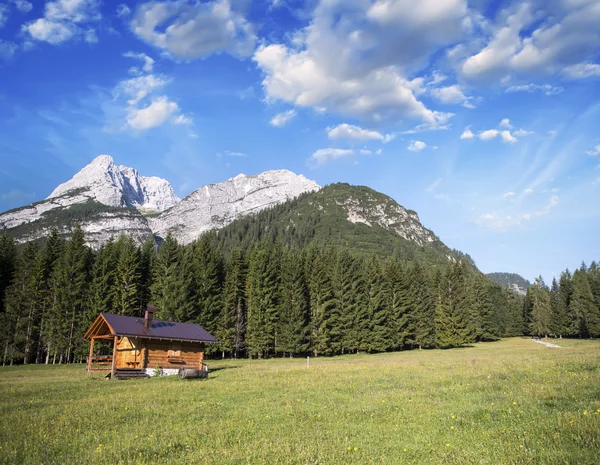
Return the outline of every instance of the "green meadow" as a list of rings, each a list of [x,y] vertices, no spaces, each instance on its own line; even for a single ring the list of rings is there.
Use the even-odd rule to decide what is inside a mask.
[[[517,463],[562,464],[600,464],[600,340],[554,340],[563,348],[554,350],[524,338],[514,338],[461,349],[399,352],[373,355],[366,354],[311,358],[308,369],[305,358],[287,359],[209,361],[211,372],[207,380],[181,380],[176,377],[142,380],[108,381],[99,376],[87,379],[84,365],[0,367],[0,463],[13,464],[174,464],[201,463],[216,464],[502,464]]]

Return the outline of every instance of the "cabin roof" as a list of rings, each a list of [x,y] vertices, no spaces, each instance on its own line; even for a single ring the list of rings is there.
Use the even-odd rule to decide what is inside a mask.
[[[148,339],[161,339],[194,342],[201,342],[216,343],[216,338],[200,326],[196,324],[173,322],[153,319],[151,327],[146,329],[144,325],[144,318],[132,317],[105,313],[101,313],[98,318],[103,318],[108,325],[111,335],[120,336],[138,337]],[[95,335],[93,329],[98,327],[95,322],[86,333],[84,338],[89,339]]]

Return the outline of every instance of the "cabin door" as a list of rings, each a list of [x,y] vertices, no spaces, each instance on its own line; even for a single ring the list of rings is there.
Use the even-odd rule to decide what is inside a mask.
[[[123,337],[118,345],[117,352],[117,368],[122,368],[139,369],[143,368],[143,363],[141,349],[139,340],[135,338],[129,338]]]

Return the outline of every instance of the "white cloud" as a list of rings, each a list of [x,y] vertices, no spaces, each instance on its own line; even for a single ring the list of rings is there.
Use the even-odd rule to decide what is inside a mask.
[[[15,43],[11,42],[7,42],[0,39],[0,58],[6,59],[7,60],[13,57],[18,47]]]
[[[407,148],[411,151],[418,152],[419,152],[426,148],[426,143],[425,143],[421,141],[411,141]]]
[[[140,109],[131,107],[127,117],[127,122],[132,129],[140,130],[144,130],[159,126],[168,120],[171,115],[179,110],[178,105],[174,102],[171,101],[165,96],[154,98],[148,106]]]
[[[439,186],[442,182],[443,180],[442,178],[438,178],[431,184],[426,188],[426,192],[430,192],[428,193],[435,192],[435,191]]]
[[[586,72],[580,73],[579,68],[585,67],[586,60],[597,53],[600,42],[600,30],[597,26],[600,19],[600,9],[597,1],[543,2],[536,0],[530,0],[520,3],[513,3],[497,13],[495,23],[489,23],[487,28],[482,29],[485,35],[482,46],[478,46],[474,54],[468,49],[477,43],[464,46],[466,58],[459,66],[459,70],[466,79],[505,80],[515,77],[519,79],[530,76],[549,75],[565,70],[568,75],[586,77]]]
[[[173,123],[177,125],[193,125],[193,121],[192,119],[181,114],[179,115],[173,119]]]
[[[500,134],[504,142],[509,143],[516,143],[517,141],[517,139],[511,135],[510,131],[506,130],[500,132]]]
[[[385,143],[389,142],[395,138],[395,134],[383,134],[377,131],[365,129],[358,126],[343,123],[333,127],[327,127],[328,138],[333,140],[342,139],[350,139],[362,141],[377,140],[381,141]]]
[[[7,5],[1,4],[0,5],[0,28],[2,28],[5,24],[8,18],[9,14],[9,10]]]
[[[270,125],[277,127],[283,127],[289,122],[296,116],[296,111],[293,109],[291,109],[286,111],[279,113],[273,117],[270,121]]]
[[[563,87],[557,86],[553,86],[549,84],[539,85],[530,83],[523,85],[514,85],[507,88],[505,90],[506,93],[522,92],[527,92],[531,93],[536,91],[540,91],[549,96],[556,95],[560,93],[564,90]]]
[[[27,13],[32,10],[33,6],[29,1],[25,0],[12,0],[12,2],[21,13]]]
[[[40,18],[24,27],[32,38],[40,41],[44,41],[54,45],[59,44],[73,37],[74,33],[73,29],[62,23],[58,22],[49,21],[44,18]]]
[[[99,4],[97,0],[54,0],[46,3],[43,17],[23,25],[21,29],[32,38],[39,41],[43,41],[55,45],[62,43],[73,38],[81,38],[90,43],[94,43],[98,41],[94,29],[90,28],[82,28],[83,25],[98,21],[102,18],[99,12]]]
[[[329,161],[353,156],[356,153],[352,150],[348,149],[326,148],[324,149],[320,149],[314,152],[309,159],[309,162],[313,162],[317,165],[322,165]]]
[[[380,0],[375,2],[322,1],[314,8],[309,26],[296,32],[289,46],[281,43],[264,44],[255,51],[254,60],[264,74],[263,86],[267,99],[284,101],[296,105],[374,121],[405,119],[415,119],[435,128],[440,126],[437,114],[416,98],[422,91],[423,78],[409,79],[407,69],[425,65],[429,56],[438,49],[463,37],[468,9],[466,0],[423,0],[417,8],[405,1]]]
[[[523,191],[524,196],[525,195],[528,195],[533,193],[535,191],[531,188],[528,188]]]
[[[469,108],[473,108],[473,105],[469,102],[473,97],[467,97],[459,85],[455,84],[450,86],[445,87],[435,88],[431,90],[431,95],[438,100],[443,103],[448,104],[461,104]]]
[[[121,18],[129,16],[131,13],[131,9],[125,4],[119,4],[116,11],[117,17]]]
[[[508,192],[504,194],[503,195],[504,198],[510,198],[515,196],[516,195],[515,192],[511,192],[513,191],[509,192]]]
[[[545,216],[550,213],[551,209],[557,206],[559,202],[559,196],[553,195],[545,208],[539,211],[536,211],[532,213],[526,213],[522,216],[524,220],[530,220],[535,217]]]
[[[502,231],[518,225],[520,224],[520,221],[509,215],[502,215],[495,212],[480,215],[480,216],[472,222],[488,229]]]
[[[499,124],[500,129],[501,128],[512,129],[513,127],[513,126],[508,118],[503,118]]]
[[[214,53],[225,52],[239,56],[247,56],[252,53],[256,40],[253,26],[248,22],[240,11],[236,11],[229,0],[217,0],[210,2],[196,2],[191,4],[186,0],[180,0],[171,2],[148,2],[137,7],[131,24],[133,32],[142,39],[166,51],[177,58],[192,59],[208,56]]]
[[[600,145],[596,145],[596,146],[592,148],[592,149],[586,152],[587,155],[592,156],[596,156],[600,155]]]
[[[460,137],[460,139],[473,139],[474,137],[474,135],[470,128],[471,127],[466,127]]]
[[[514,137],[515,136],[520,137],[535,133],[532,131],[528,131],[523,129],[519,129],[513,132]]]
[[[440,200],[446,200],[450,197],[447,194],[443,193],[438,193],[440,194],[435,194],[434,198]]]
[[[246,153],[240,152],[230,151],[226,150],[225,152],[224,150],[224,155],[230,157],[246,157],[247,155]]]
[[[134,105],[157,89],[162,87],[167,84],[167,80],[160,76],[151,74],[147,75],[141,76],[122,81],[117,87],[117,91],[121,91],[133,98],[128,101],[129,105]]]
[[[124,57],[139,60],[143,62],[142,68],[143,72],[150,73],[152,72],[155,61],[150,57],[144,53],[135,53],[130,51],[123,54]],[[140,72],[137,68],[133,68],[134,73],[136,74]]]
[[[580,64],[573,65],[566,68],[563,71],[566,77],[573,79],[583,79],[591,77],[595,77],[600,76],[600,64],[584,63],[578,63]]]
[[[501,132],[495,129],[489,129],[491,130],[486,130],[479,133],[478,137],[482,140],[484,141],[488,141],[493,139],[497,137],[500,133]]]

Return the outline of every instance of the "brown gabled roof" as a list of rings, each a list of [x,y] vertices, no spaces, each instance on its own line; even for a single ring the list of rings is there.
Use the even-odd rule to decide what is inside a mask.
[[[122,336],[137,337],[147,339],[162,339],[187,342],[199,342],[216,343],[216,338],[197,324],[183,323],[165,321],[154,319],[150,328],[146,329],[144,326],[144,318],[139,318],[105,313],[101,313],[97,319],[84,336],[85,339],[90,339],[94,332],[92,329],[100,327],[97,324],[99,319],[103,319],[107,325],[111,335],[116,336]]]

